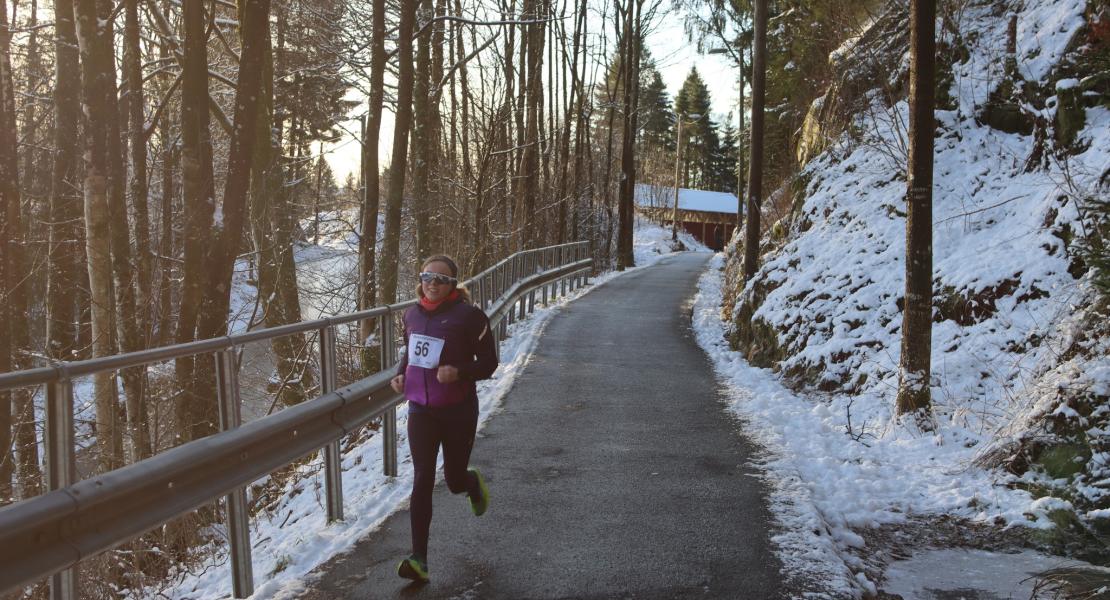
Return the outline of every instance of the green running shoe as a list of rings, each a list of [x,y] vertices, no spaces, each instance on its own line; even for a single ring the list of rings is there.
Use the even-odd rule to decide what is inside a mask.
[[[421,582],[429,582],[428,569],[426,559],[414,554],[401,561],[397,570],[399,577]]]
[[[480,496],[477,500],[472,496],[468,494],[468,498],[472,512],[477,516],[482,516],[487,510],[489,503],[489,492],[483,478],[477,469],[472,468],[468,471],[474,474],[477,480]]]

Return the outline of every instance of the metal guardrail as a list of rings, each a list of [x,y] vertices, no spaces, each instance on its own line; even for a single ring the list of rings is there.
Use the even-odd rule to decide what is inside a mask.
[[[397,353],[395,319],[415,300],[339,316],[109,357],[67,363],[0,375],[0,389],[47,385],[46,470],[50,492],[0,509],[0,591],[8,592],[50,576],[51,599],[68,600],[79,598],[75,565],[203,505],[226,497],[234,597],[243,598],[254,593],[245,485],[323,448],[328,521],[342,520],[342,487],[339,439],[375,419],[383,418],[383,469],[387,476],[397,476],[396,408],[404,399],[388,386]],[[72,378],[181,357],[215,352],[221,432],[177,447],[131,465],[75,482]],[[538,293],[545,301],[587,283],[592,264],[585,241],[516,253],[466,282],[476,306],[486,310],[497,342],[504,338],[507,325],[533,311]],[[239,393],[234,349],[245,343],[319,330],[322,396],[239,426]],[[383,347],[380,372],[336,390],[335,326],[371,318],[377,319]]]

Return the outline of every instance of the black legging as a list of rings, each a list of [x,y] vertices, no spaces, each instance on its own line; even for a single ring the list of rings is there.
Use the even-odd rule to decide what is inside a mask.
[[[477,478],[468,472],[469,457],[473,446],[478,416],[478,404],[476,399],[469,399],[461,403],[445,407],[430,408],[409,402],[408,435],[414,470],[413,488],[410,500],[412,547],[414,554],[427,558],[429,532],[433,509],[432,494],[435,482],[436,461],[440,445],[444,448],[444,474],[448,488],[454,494],[466,493],[477,494]]]

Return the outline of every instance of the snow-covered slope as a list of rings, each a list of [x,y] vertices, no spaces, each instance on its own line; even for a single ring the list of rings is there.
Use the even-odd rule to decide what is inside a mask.
[[[994,2],[972,2],[957,17],[969,58],[953,67],[953,110],[937,110],[934,198],[934,303],[932,395],[938,430],[922,438],[897,425],[894,413],[900,351],[905,248],[904,126],[909,115],[906,101],[887,107],[876,93],[870,112],[856,116],[852,128],[803,169],[804,201],[784,243],[763,256],[760,272],[747,286],[736,274],[740,251],[729,251],[726,281],[717,272],[704,277],[700,337],[735,394],[734,409],[750,421],[767,448],[780,517],[789,528],[820,521],[819,536],[780,540],[785,557],[800,565],[826,545],[833,555],[864,544],[854,530],[904,521],[915,515],[943,513],[983,523],[1051,528],[1053,509],[1079,507],[1079,516],[1098,516],[1110,501],[1110,429],[1106,428],[1110,385],[1110,343],[1095,308],[1089,277],[1075,258],[1075,239],[1084,229],[1081,200],[1105,193],[1110,166],[1110,109],[1097,105],[1086,108],[1085,125],[1068,148],[1055,148],[1044,136],[1007,133],[982,124],[979,117],[1000,82],[1009,12]],[[1074,53],[1087,22],[1082,0],[1027,0],[1017,14],[1017,67],[1026,84],[1052,90],[1076,85],[1061,74],[1061,63]],[[1091,443],[1078,451],[1070,478],[1054,480],[1042,469],[1012,464],[1033,436],[1060,439],[1062,427],[1077,431]],[[1042,108],[1023,106],[1051,132],[1058,99],[1050,97]],[[868,586],[841,572],[846,590],[866,591]],[[717,293],[726,307],[726,323],[715,325]],[[1021,476],[990,468],[1004,463]],[[733,339],[727,348],[720,327]]]

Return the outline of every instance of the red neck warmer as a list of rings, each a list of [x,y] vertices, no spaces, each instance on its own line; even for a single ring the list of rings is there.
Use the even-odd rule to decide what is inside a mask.
[[[452,302],[458,299],[460,296],[458,289],[454,289],[448,296],[437,302],[433,302],[422,296],[419,301],[421,306],[427,311],[432,312],[434,311],[445,302]]]

